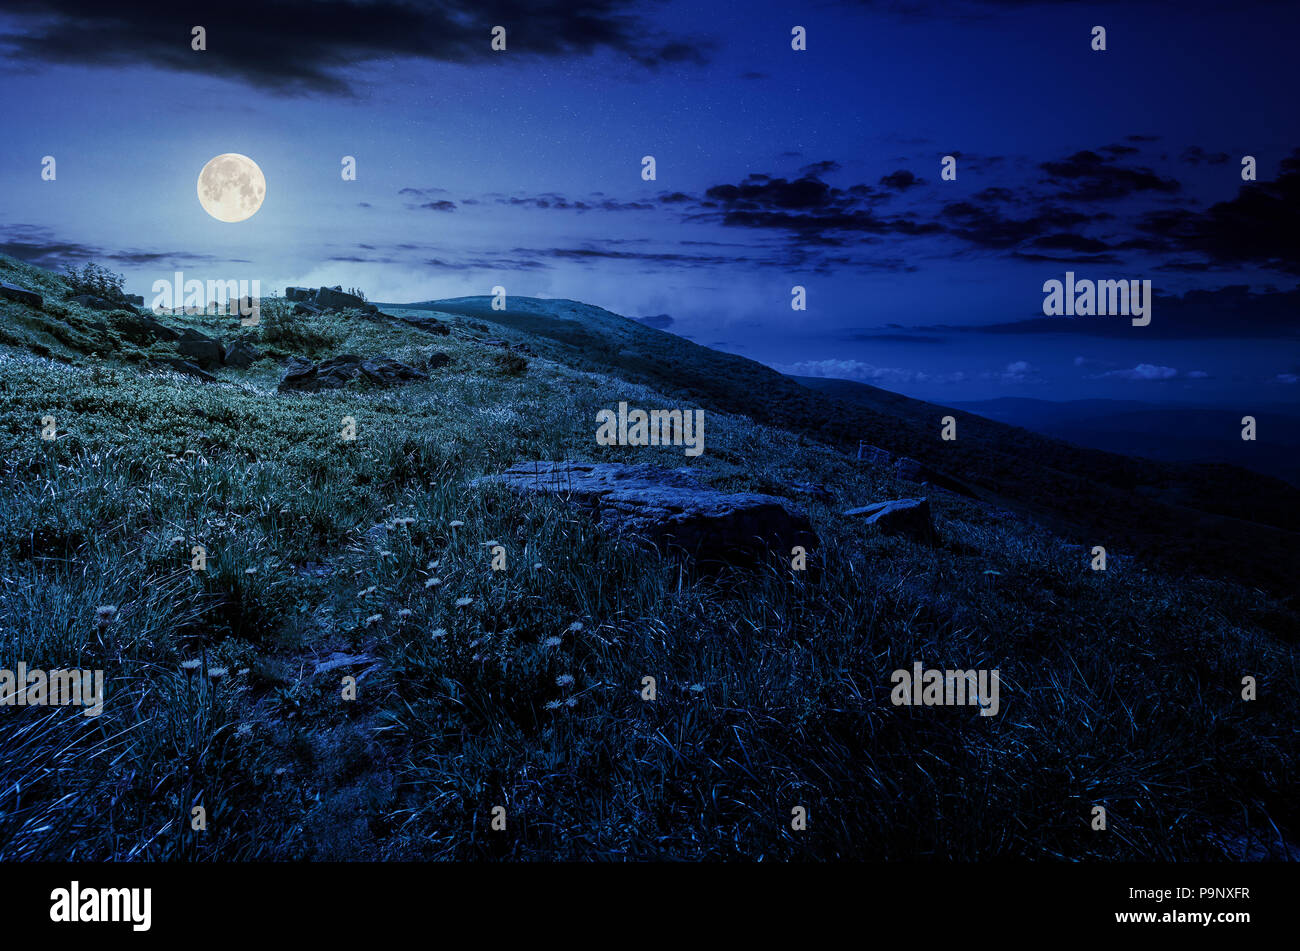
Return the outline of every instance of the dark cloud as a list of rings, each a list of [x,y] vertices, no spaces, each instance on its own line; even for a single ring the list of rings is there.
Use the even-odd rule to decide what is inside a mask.
[[[571,199],[555,193],[545,193],[537,196],[508,196],[495,198],[496,203],[509,206],[549,210],[559,210],[583,212],[596,210],[609,212],[642,211],[654,210],[655,206],[653,202],[622,202],[612,199],[600,198],[599,193],[586,199]],[[659,201],[667,201],[662,196]]]
[[[446,0],[436,3],[371,0],[366,3],[312,0],[230,0],[198,9],[169,2],[81,0],[9,0],[4,11],[20,21],[20,30],[0,36],[0,48],[11,65],[50,63],[98,66],[151,65],[162,69],[225,77],[279,94],[353,95],[352,66],[398,56],[464,64],[502,55],[490,49],[492,26],[506,25],[509,56],[568,58],[607,49],[649,69],[707,62],[713,43],[659,34],[636,0],[497,0],[487,9],[474,0]],[[207,50],[199,53],[191,49],[191,27],[201,23],[207,31]]]
[[[0,253],[53,271],[90,262],[128,266],[158,265],[162,266],[225,263],[248,264],[246,259],[229,259],[191,252],[132,249],[113,250],[57,237],[44,227],[21,224],[4,227],[0,233]]]
[[[1295,224],[1300,218],[1300,148],[1281,162],[1278,176],[1274,180],[1243,183],[1234,199],[1215,204],[1203,213],[1184,209],[1161,210],[1144,214],[1138,225],[1139,229],[1161,240],[1177,251],[1197,252],[1204,255],[1208,264],[1229,267],[1251,264],[1300,275],[1300,231]]]
[[[1055,265],[1122,265],[1131,253],[1159,256],[1144,266],[1146,272],[1191,273],[1230,269],[1246,262],[1300,274],[1299,239],[1292,224],[1300,217],[1300,151],[1284,162],[1277,180],[1247,184],[1236,199],[1201,210],[1165,206],[1134,216],[1097,208],[1095,202],[1132,196],[1165,198],[1182,190],[1178,182],[1117,159],[1133,150],[1117,144],[1040,163],[1048,177],[1023,187],[985,186],[968,199],[936,202],[941,192],[914,188],[920,180],[905,168],[881,177],[878,186],[861,183],[843,186],[824,180],[843,168],[838,161],[824,160],[803,165],[794,177],[754,171],[738,182],[712,185],[701,194],[678,190],[635,201],[620,201],[597,192],[577,199],[551,192],[538,195],[488,195],[485,200],[516,207],[577,212],[671,210],[685,222],[715,223],[784,238],[784,249],[749,249],[735,258],[708,257],[708,262],[742,264],[775,263],[804,266],[823,272],[832,267],[859,267],[897,272],[917,269],[899,256],[830,255],[828,248],[864,248],[890,237],[947,236],[975,251],[994,252],[1022,261]],[[600,254],[701,267],[701,256],[647,255],[604,248],[557,249],[542,254],[590,261]],[[454,208],[449,199],[429,199],[439,189],[402,189],[402,196],[418,201],[410,207]]]
[[[837,245],[845,243],[852,234],[876,236],[937,234],[944,230],[938,223],[925,223],[903,215],[885,217],[877,216],[870,206],[885,195],[864,184],[843,188],[829,184],[809,173],[792,180],[755,172],[738,184],[722,184],[709,187],[692,217],[704,220],[716,220],[727,226],[755,229],[770,229],[796,236],[804,242]],[[837,163],[821,162],[805,167],[805,172],[820,174],[838,167]]]
[[[1007,188],[992,186],[982,190],[973,196],[979,202],[990,203],[998,202],[1005,203],[1015,203],[1022,197],[1017,193]]]
[[[886,187],[900,192],[920,184],[921,180],[908,170],[899,170],[884,176],[880,180],[880,184]]]
[[[1006,214],[992,202],[975,203],[968,201],[946,203],[939,215],[947,224],[948,233],[975,246],[990,250],[1011,250],[1032,241],[1049,240],[1045,233],[1058,228],[1075,228],[1098,219],[1097,215],[1084,213],[1044,203],[1033,215],[1018,217]]]
[[[406,199],[405,205],[408,209],[429,210],[443,212],[454,211],[458,205],[452,200],[434,197],[440,195],[448,194],[447,190],[440,188],[422,188],[406,187],[399,190],[398,195]]]
[[[1230,161],[1227,153],[1220,152],[1214,153],[1208,153],[1198,146],[1190,146],[1184,150],[1181,156],[1182,161],[1196,165],[1202,164],[1221,165]]]
[[[634,318],[640,322],[655,329],[666,330],[675,323],[674,319],[668,314],[653,315]]]
[[[1139,192],[1177,193],[1182,187],[1177,181],[1161,177],[1148,168],[1121,166],[1112,158],[1104,157],[1096,152],[1085,150],[1076,153],[1063,160],[1044,162],[1039,167],[1050,175],[1048,182],[1062,188],[1054,198],[1080,202],[1093,202],[1120,198]]]
[[[838,162],[831,160],[825,160],[814,163],[804,166],[800,171],[801,176],[807,178],[819,179],[825,175],[840,170],[842,166]],[[767,179],[770,176],[760,176]]]

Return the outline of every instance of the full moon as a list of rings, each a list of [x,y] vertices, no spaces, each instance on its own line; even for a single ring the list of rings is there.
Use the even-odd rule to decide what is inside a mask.
[[[212,158],[203,168],[198,178],[197,187],[199,201],[206,212],[217,220],[231,223],[246,220],[258,211],[265,197],[266,182],[261,170],[252,159],[237,153],[225,153]]]

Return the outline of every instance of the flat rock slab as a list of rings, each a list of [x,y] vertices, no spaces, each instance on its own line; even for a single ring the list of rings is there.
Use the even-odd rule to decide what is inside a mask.
[[[601,524],[611,531],[643,537],[665,548],[680,549],[705,558],[729,560],[739,555],[750,556],[774,549],[787,554],[793,546],[814,547],[819,543],[806,514],[785,500],[764,494],[722,492],[702,485],[688,469],[667,470],[646,464],[634,465],[564,461],[540,461],[517,464],[499,475],[485,477],[480,483],[500,483],[517,492],[554,495],[588,508]]]
[[[126,311],[120,311],[113,317],[119,333],[133,343],[146,344],[156,341],[175,341],[180,339],[180,333],[157,320],[150,314],[132,314]]]
[[[42,307],[44,297],[40,294],[7,282],[0,282],[0,297],[26,304],[38,308]]]
[[[934,541],[936,535],[933,525],[929,501],[925,498],[915,499],[903,499],[877,502],[866,506],[850,509],[843,514],[847,517],[861,518],[867,523],[875,526],[887,534],[903,534],[926,543]]]

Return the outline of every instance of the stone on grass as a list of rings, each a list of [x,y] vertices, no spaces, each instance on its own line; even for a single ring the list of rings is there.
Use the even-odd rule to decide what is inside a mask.
[[[690,469],[667,470],[647,464],[630,465],[607,463],[537,461],[518,464],[498,475],[485,477],[481,482],[498,482],[515,492],[553,495],[583,507],[606,528],[617,533],[643,537],[664,548],[680,550],[711,560],[733,560],[775,550],[787,555],[793,546],[815,547],[819,542],[805,513],[785,500],[764,494],[717,491],[702,484]]]
[[[873,525],[886,534],[903,534],[921,542],[932,543],[936,536],[932,520],[929,501],[925,498],[909,498],[879,502],[845,511],[845,517],[862,517],[866,523]]]
[[[0,281],[0,297],[39,308],[44,304],[42,295],[11,283]]]

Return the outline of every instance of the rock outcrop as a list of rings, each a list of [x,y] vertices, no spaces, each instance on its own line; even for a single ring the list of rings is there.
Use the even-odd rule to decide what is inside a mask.
[[[844,513],[846,517],[860,517],[886,534],[902,534],[924,543],[933,543],[937,537],[933,524],[929,501],[925,498],[915,499],[903,499],[878,502],[862,507],[851,509]]]
[[[180,333],[160,322],[149,314],[134,314],[124,311],[118,311],[111,317],[119,333],[133,343],[146,345],[156,341],[172,342],[180,339]]]
[[[805,513],[783,499],[763,494],[722,492],[702,485],[689,469],[666,470],[646,464],[632,465],[567,461],[556,462],[540,461],[517,464],[499,475],[485,477],[480,483],[499,483],[516,492],[554,495],[584,507],[606,528],[617,533],[643,537],[666,549],[681,550],[708,559],[734,560],[776,549],[788,555],[793,546],[815,547],[819,542]]]
[[[207,368],[221,364],[224,355],[222,343],[219,339],[209,337],[194,329],[185,329],[175,343],[176,350],[181,356]]]
[[[292,358],[278,387],[279,391],[314,392],[325,389],[338,389],[358,380],[366,380],[379,385],[395,385],[427,379],[424,375],[414,368],[388,357],[363,358],[353,355],[345,355],[315,364],[301,358]]]
[[[407,314],[398,316],[394,318],[410,325],[434,334],[446,336],[451,334],[450,327],[445,323],[437,318],[430,315],[423,315]]]
[[[318,314],[327,311],[337,311],[353,309],[372,314],[378,313],[378,307],[365,301],[362,297],[343,291],[341,285],[330,287],[313,288],[293,287],[286,287],[284,296],[287,301],[295,303],[294,313]]]
[[[262,358],[263,354],[249,343],[243,340],[236,340],[224,349],[222,361],[226,365],[241,369],[247,369],[255,361]]]
[[[43,295],[7,282],[0,282],[0,297],[22,303],[39,308],[43,306]]]

